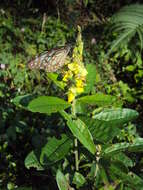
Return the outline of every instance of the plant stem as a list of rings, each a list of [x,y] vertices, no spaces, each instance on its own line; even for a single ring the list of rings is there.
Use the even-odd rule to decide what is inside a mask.
[[[75,147],[75,165],[76,171],[79,171],[79,167],[78,154],[78,148],[77,150],[78,146],[78,142],[76,137],[74,141]]]
[[[44,32],[46,20],[47,20],[47,16],[45,12],[43,15],[43,19],[42,23],[41,32]]]
[[[74,141],[75,149],[74,153],[75,155],[75,165],[76,171],[79,171],[79,166],[78,153],[78,141],[76,137]],[[75,105],[76,101],[74,100],[72,104],[72,114],[75,118],[76,116]]]

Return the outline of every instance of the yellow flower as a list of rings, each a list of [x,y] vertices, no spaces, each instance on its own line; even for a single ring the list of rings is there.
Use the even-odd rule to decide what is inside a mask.
[[[74,94],[76,94],[76,90],[75,86],[73,86],[69,88],[69,92],[70,91]]]
[[[88,73],[86,69],[84,68],[82,68],[81,73],[82,76],[86,76]]]
[[[68,64],[68,68],[72,71],[76,70],[75,69],[75,65],[73,63],[69,63],[71,64]]]
[[[76,88],[73,86],[69,88],[68,95],[68,102],[72,102],[75,98],[76,94]]]
[[[71,71],[75,74],[77,74],[79,71],[79,67],[77,63],[75,62],[71,62],[73,63],[68,64],[68,67],[70,70]]]
[[[76,88],[77,93],[79,94],[83,92],[84,92],[84,88],[83,87],[80,87]]]
[[[75,95],[71,92],[69,92],[68,95],[68,102],[70,103],[71,102],[75,99]]]
[[[72,102],[78,94],[82,93],[84,92],[84,88],[86,79],[87,72],[85,66],[84,68],[83,59],[83,44],[81,34],[81,30],[79,26],[78,28],[78,37],[77,35],[76,45],[73,50],[72,59],[68,62],[67,66],[69,70],[65,72],[63,79],[64,82],[68,82],[69,79],[71,79],[72,85],[68,90],[68,102]]]
[[[65,82],[69,81],[68,80],[68,79],[72,78],[73,74],[70,70],[66,72],[65,73],[65,74],[62,80]]]
[[[79,80],[76,80],[76,87],[83,87],[84,85],[82,80],[81,79],[77,79]]]

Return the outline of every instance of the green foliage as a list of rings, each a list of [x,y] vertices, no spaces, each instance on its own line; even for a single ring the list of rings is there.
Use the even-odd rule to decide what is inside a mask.
[[[11,182],[16,189],[18,182],[22,185],[30,180],[30,175],[25,173],[24,160],[26,156],[31,150],[33,146],[39,146],[39,139],[36,137],[40,135],[40,128],[36,127],[42,125],[41,129],[44,130],[47,126],[45,117],[43,118],[36,117],[28,114],[26,106],[30,100],[31,100],[37,95],[43,95],[41,94],[49,95],[54,94],[56,90],[53,78],[46,80],[45,73],[41,73],[38,71],[29,71],[27,67],[27,62],[35,55],[55,46],[60,46],[64,45],[66,41],[74,36],[74,30],[71,29],[59,19],[57,19],[53,16],[47,17],[44,27],[44,31],[41,31],[42,15],[25,17],[19,15],[19,19],[15,14],[17,14],[13,8],[14,12],[12,13],[8,8],[0,9],[0,47],[1,51],[0,56],[0,100],[1,104],[0,109],[0,148],[7,142],[7,148],[1,150],[1,166],[2,164],[0,175],[1,180],[0,183],[0,189],[7,186]],[[20,106],[21,101],[21,107],[25,109],[22,113],[19,108],[15,108],[14,103]],[[36,162],[36,156],[33,154],[30,159]],[[13,100],[14,96],[18,98]],[[24,94],[29,94],[24,97]],[[43,131],[42,134],[46,134]],[[35,168],[35,165],[31,166]],[[28,184],[24,185],[28,187]],[[62,105],[68,107],[67,105]],[[40,168],[39,164],[38,168]]]
[[[111,122],[107,122],[100,120],[96,119],[98,120],[92,119],[94,118],[86,117],[85,116],[80,118],[85,122],[89,129],[91,134],[92,134],[94,140],[96,140],[100,142],[105,143],[113,140],[114,137],[120,134],[120,130],[119,129],[116,125],[112,125],[112,123]]]
[[[86,67],[88,74],[86,79],[86,83],[85,92],[86,93],[94,92],[94,87],[95,83],[98,79],[97,78],[96,66],[93,64],[87,64]]]
[[[78,139],[81,145],[79,143],[78,149],[82,153],[79,160],[76,160],[76,168],[80,163],[82,168],[87,168],[93,166],[90,164],[86,164],[85,160],[89,161],[89,158],[97,164],[94,173],[95,177],[100,176],[100,180],[96,182],[95,186],[100,188],[104,185],[109,185],[109,181],[107,178],[110,178],[111,181],[121,180],[122,184],[129,186],[135,187],[137,185],[139,188],[143,183],[139,177],[135,183],[130,183],[131,176],[130,176],[128,167],[133,166],[133,161],[127,156],[122,152],[131,152],[142,151],[142,138],[134,138],[132,142],[120,142],[116,144],[112,143],[116,136],[121,134],[121,130],[126,123],[136,118],[139,114],[135,111],[130,109],[115,108],[111,108],[99,109],[98,112],[93,112],[90,119],[88,120],[86,115],[81,117],[81,120],[76,116],[74,112],[68,113],[64,111],[64,107],[61,107],[59,111],[66,121],[68,126],[74,137]],[[42,147],[41,151],[41,155],[37,155],[32,151],[27,157],[25,161],[26,168],[35,167],[39,170],[56,163],[56,162],[66,158],[68,159],[69,148],[71,149],[72,136],[67,137],[64,133],[60,141],[54,137],[48,140],[48,142]],[[82,175],[82,173],[76,172],[73,176],[73,180],[69,183],[75,184],[78,189],[86,183],[86,179],[90,174]],[[58,169],[56,178],[59,189],[63,189],[69,185],[66,179],[62,173],[61,174]],[[41,105],[44,99],[40,98],[37,103]],[[91,101],[90,96],[86,100],[90,100],[85,102],[90,105]],[[104,105],[104,99],[100,99],[100,105]],[[36,112],[40,112],[41,108],[40,106],[36,108]],[[49,98],[45,99],[45,104],[49,102]],[[87,149],[90,152],[87,154],[83,147]],[[72,107],[73,111],[75,105],[73,101]],[[32,100],[27,107],[31,104],[35,100]],[[89,180],[93,180],[93,177],[90,176]],[[62,103],[55,101],[57,105]],[[42,113],[48,113],[45,109]],[[106,173],[109,169],[108,177],[106,175]],[[118,167],[119,162],[122,167]],[[110,104],[112,103],[112,99],[110,99]],[[126,178],[123,181],[123,175]],[[81,98],[76,100],[78,101],[83,98]],[[82,100],[81,103],[85,104]],[[93,154],[96,157],[92,157]],[[106,166],[105,163],[109,163]],[[73,175],[70,172],[69,175]],[[89,153],[91,153],[90,157],[89,156]],[[96,104],[95,97],[94,99]]]
[[[71,146],[72,142],[66,135],[62,135],[61,140],[59,140],[54,137],[49,140],[47,144],[42,147],[41,152],[40,156],[39,154],[33,151],[32,151],[28,154],[25,160],[25,165],[28,169],[32,167],[34,167],[38,170],[44,170],[43,165],[47,166],[55,163],[60,160],[64,158],[67,153],[68,155],[68,152]],[[38,162],[38,158],[39,156],[39,160]]]
[[[93,118],[88,117],[84,117],[82,116],[81,118],[88,126],[93,138],[101,142],[107,142],[112,141],[113,138],[118,135],[120,136],[121,130],[120,132],[119,127],[122,128],[122,125],[131,120],[137,117],[137,115],[138,115],[136,111],[128,109],[121,109],[113,108],[115,109],[110,109],[100,110],[100,113],[93,113],[95,114],[91,117]]]
[[[126,45],[137,33],[138,39],[140,42],[140,47],[142,51],[143,42],[143,38],[142,37],[143,33],[142,28],[143,22],[142,15],[143,17],[142,5],[138,4],[134,4],[134,5],[127,6],[122,8],[119,12],[112,17],[113,28],[114,33],[120,34],[111,46],[111,48],[108,53],[108,54],[112,52],[113,50],[117,50],[118,47],[122,45]],[[139,41],[135,42],[138,43],[138,42]]]
[[[68,102],[67,102],[61,99],[56,97],[41,96],[33,100],[29,103],[27,108],[29,108],[27,109],[33,112],[48,113],[48,114],[51,113],[57,112],[61,110],[63,110],[71,106],[70,105]]]
[[[31,151],[27,156],[25,160],[25,167],[29,169],[30,169],[30,167],[36,168],[38,170],[43,170],[44,169],[39,162],[34,152],[35,151]]]
[[[96,93],[98,94],[88,96],[84,96],[76,100],[79,102],[92,105],[105,106],[113,104],[116,100],[116,97],[110,95],[106,95],[101,93]]]
[[[78,190],[80,186],[81,187],[85,184],[86,180],[83,175],[77,172],[75,172],[73,179],[73,183],[74,185],[75,183]]]
[[[142,169],[142,161],[141,157],[143,149],[142,128],[141,130],[142,116],[142,78],[143,74],[142,67],[142,5],[132,5],[122,8],[119,12],[115,12],[111,20],[113,24],[112,33],[106,33],[108,27],[111,28],[107,21],[113,10],[116,10],[123,5],[112,0],[108,2],[88,0],[82,1],[66,0],[60,3],[53,1],[43,1],[38,4],[38,9],[34,1],[24,2],[20,0],[8,5],[9,1],[5,2],[5,7],[0,9],[0,114],[0,159],[1,163],[0,172],[0,189],[35,190],[55,189],[66,190],[78,189],[117,190],[139,190],[143,188]],[[76,24],[82,25],[84,44],[84,61],[88,72],[85,89],[83,94],[78,95],[74,102],[70,103],[66,102],[68,87],[61,79],[62,73],[47,73],[43,71],[29,71],[27,67],[27,62],[36,55],[46,50],[57,46],[61,46],[74,40]],[[120,34],[113,43],[109,52],[110,53],[114,51],[113,56],[105,60],[108,45],[110,41]],[[69,83],[73,83],[72,79]]]
[[[72,120],[71,116],[66,113],[67,112],[62,111],[61,114],[67,121],[67,125],[70,129],[73,134],[92,154],[94,154],[96,150],[95,147],[92,137],[87,127],[84,122],[83,123],[80,119],[74,120]]]
[[[123,124],[130,121],[134,119],[138,116],[138,112],[134,111],[136,110],[126,109],[119,109],[121,108],[117,109],[118,108],[114,109],[116,108],[112,109],[105,109],[105,111],[99,112],[101,113],[95,115],[95,116],[92,117],[96,120],[98,120],[108,122],[110,122],[111,125],[116,126]]]
[[[64,158],[69,152],[69,150],[72,146],[71,147],[72,143],[72,140],[69,138],[64,134],[65,135],[62,135],[60,140],[58,140],[54,137],[48,141],[48,143],[42,148],[40,158],[40,163],[43,165],[49,165],[58,161]]]
[[[59,190],[67,190],[67,189],[71,190],[71,189],[65,177],[61,171],[59,170],[58,169],[56,176],[56,178]]]
[[[113,155],[115,153],[122,151],[126,151],[126,150],[130,152],[142,151],[143,141],[143,139],[137,138],[138,139],[133,139],[135,140],[131,143],[122,143],[116,144],[114,145],[113,143],[112,147],[108,147],[105,149],[103,154],[108,155]]]

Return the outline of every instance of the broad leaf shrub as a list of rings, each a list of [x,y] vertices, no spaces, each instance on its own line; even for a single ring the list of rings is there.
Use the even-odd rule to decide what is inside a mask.
[[[131,124],[130,122],[138,117],[138,112],[134,110],[126,108],[122,108],[122,102],[118,97],[111,95],[107,95],[99,91],[98,93],[93,93],[93,89],[96,70],[94,65],[90,65],[84,66],[82,57],[83,45],[80,28],[78,26],[78,35],[75,47],[74,46],[72,57],[68,59],[65,70],[62,74],[64,78],[60,81],[64,83],[62,87],[65,96],[41,96],[29,98],[29,95],[20,97],[16,97],[13,101],[16,105],[21,107],[28,111],[41,114],[46,114],[49,120],[54,113],[59,113],[58,117],[61,118],[61,125],[56,125],[56,130],[58,135],[52,133],[52,127],[48,125],[45,131],[45,135],[41,136],[43,141],[32,149],[26,157],[25,160],[25,166],[32,171],[33,167],[42,174],[49,173],[56,179],[57,185],[59,190],[76,189],[94,189],[101,190],[110,189],[114,190],[121,189],[141,190],[143,186],[143,182],[142,178],[134,173],[131,169],[135,164],[130,156],[135,152],[143,152],[143,139],[138,136],[134,136],[134,132],[129,139],[123,138],[122,130],[127,128]],[[55,78],[58,85],[58,81],[57,74],[53,74],[49,76]],[[48,136],[46,131],[47,129],[49,131]]]

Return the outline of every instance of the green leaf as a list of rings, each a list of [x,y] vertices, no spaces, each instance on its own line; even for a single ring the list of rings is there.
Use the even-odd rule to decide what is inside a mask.
[[[133,161],[127,156],[122,152],[120,152],[112,156],[112,160],[114,160],[122,162],[125,166],[129,167],[133,167],[134,165]]]
[[[37,157],[36,156],[34,151],[31,151],[27,156],[25,160],[25,167],[28,169],[32,167],[36,168],[38,170],[44,170],[44,169],[39,162]]]
[[[61,139],[57,139],[54,137],[50,139],[46,145],[42,148],[40,158],[40,162],[43,166],[43,164],[48,165],[49,165],[58,161],[64,158],[66,154],[68,154],[70,147],[71,149],[72,144],[72,140],[69,138],[64,134],[61,137]]]
[[[89,0],[83,0],[84,5],[86,8],[89,2]]]
[[[126,70],[131,72],[135,71],[136,67],[136,65],[129,65],[125,67]]]
[[[83,116],[85,117],[80,117],[82,121],[84,121],[92,135],[95,140],[106,143],[110,141],[112,141],[112,139],[120,133],[119,127],[118,129],[116,125],[112,125],[112,123],[110,122],[106,122],[101,120],[95,119],[89,118],[91,117],[87,117]]]
[[[61,110],[63,110],[71,106],[70,105],[70,104],[62,99],[56,97],[48,96],[41,96],[31,101],[28,105],[28,109],[33,112],[48,113],[52,113],[57,112]]]
[[[33,95],[29,94],[25,95],[18,96],[12,99],[11,102],[15,104],[17,106],[19,106],[23,108],[26,108],[29,102],[33,99]]]
[[[68,127],[69,127],[73,134],[84,146],[86,148],[93,154],[95,154],[96,150],[95,145],[93,141],[92,135],[91,134],[84,122],[79,119],[75,120],[71,120],[67,122]]]
[[[7,186],[7,190],[13,190],[15,187],[14,183],[10,182],[8,182]]]
[[[47,73],[47,77],[51,79],[57,86],[64,90],[64,88],[66,85],[67,84],[62,81],[59,81],[58,78],[58,74],[56,73]]]
[[[116,176],[117,179],[119,180],[119,179],[123,181],[124,184],[125,182],[125,184],[130,186],[131,187],[135,188],[137,190],[143,190],[143,181],[140,177],[136,175],[132,172],[128,173],[123,172],[119,167],[116,167],[116,165],[111,165],[109,169],[109,172]]]
[[[62,116],[63,116],[65,120],[70,121],[68,120],[72,120],[72,115],[67,113],[68,112],[63,111],[59,111]]]
[[[68,182],[67,181],[67,180],[63,173],[59,170],[57,170],[56,179],[59,190],[70,190],[71,188]]]
[[[85,114],[83,115],[87,114],[88,110],[88,105],[86,104],[82,104],[84,103],[78,102],[76,100],[75,107],[75,113],[81,114]]]
[[[115,104],[116,98],[115,96],[107,95],[100,93],[98,93],[94,95],[85,96],[77,99],[77,101],[88,104],[93,105],[103,106],[108,105],[112,105],[114,102]]]
[[[84,176],[78,172],[75,172],[73,179],[73,184],[77,184],[76,185],[77,188],[81,187],[85,184],[86,180]]]
[[[136,111],[128,109],[105,109],[105,110],[99,113],[92,117],[96,120],[86,117],[82,117],[82,120],[87,123],[85,124],[88,126],[91,133],[94,139],[98,140],[102,142],[107,142],[113,139],[115,136],[120,134],[119,126],[120,127],[122,127],[124,123],[125,123],[135,118],[138,114]]]
[[[109,183],[108,176],[103,166],[102,168],[100,165],[100,175],[101,179],[105,185],[109,185]]]
[[[86,93],[90,93],[94,87],[94,85],[96,81],[96,66],[93,64],[87,64],[86,67],[88,73],[86,79],[86,85],[84,89],[85,94]]]
[[[135,34],[135,33],[134,29],[130,29],[132,28],[128,29],[128,27],[125,31],[119,34],[117,39],[113,41],[109,50],[105,58],[106,58],[113,52],[117,50],[120,46],[120,45],[124,45],[122,44],[126,45],[131,39]]]
[[[112,126],[121,125],[130,121],[134,119],[138,116],[138,112],[134,110],[125,108],[123,109],[119,108],[116,108],[112,109],[105,109],[105,111],[99,112],[101,113],[94,115],[96,116],[93,116],[94,119],[110,123]]]
[[[115,154],[119,152],[125,151],[132,152],[143,152],[143,138],[137,138],[131,143],[125,143],[127,142],[123,143],[119,143],[113,144],[108,147],[103,151],[103,155],[108,156],[113,156],[113,154]]]
[[[91,134],[84,122],[79,119],[75,120],[72,120],[71,116],[65,112],[63,111],[59,113],[63,114],[62,115],[67,121],[67,125],[73,134],[84,146],[86,148],[93,154],[95,154],[96,151],[94,142],[93,141],[92,135]]]

